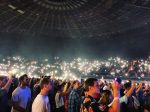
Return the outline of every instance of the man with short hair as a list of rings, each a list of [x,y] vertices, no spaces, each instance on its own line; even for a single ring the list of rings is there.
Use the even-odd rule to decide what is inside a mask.
[[[49,99],[47,95],[50,90],[52,89],[52,85],[50,79],[48,78],[42,78],[40,82],[40,86],[41,90],[40,92],[35,99],[32,105],[32,112],[50,112],[50,104]]]
[[[24,75],[20,76],[19,80],[20,84],[19,87],[18,87],[13,91],[12,96],[12,108],[11,112],[27,112],[29,103],[30,103],[31,97],[31,91],[29,87],[27,87],[28,83],[28,77],[25,73]]]
[[[95,78],[88,78],[85,82],[85,90],[87,94],[87,98],[86,96],[83,102],[82,107],[83,108],[81,108],[83,112],[119,112],[120,110],[120,104],[119,100],[120,96],[119,91],[119,84],[115,81],[112,83],[113,93],[114,100],[112,101],[111,106],[103,105],[102,107],[101,105],[95,98],[97,95],[98,93],[99,95],[100,91],[97,79]]]

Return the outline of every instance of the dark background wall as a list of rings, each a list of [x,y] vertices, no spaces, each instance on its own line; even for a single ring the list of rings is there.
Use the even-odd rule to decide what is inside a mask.
[[[146,57],[150,55],[150,38],[149,25],[146,26],[142,28],[136,29],[119,34],[112,35],[108,37],[100,38],[95,37],[91,38],[72,38],[60,36],[54,36],[52,37],[44,35],[30,35],[28,34],[24,35],[5,33],[0,33],[0,52],[1,56],[7,56],[20,55],[25,57],[44,58],[53,58],[54,56],[58,56],[67,59],[71,59],[76,57],[95,58],[106,58],[112,56],[118,56],[126,58],[141,58]]]

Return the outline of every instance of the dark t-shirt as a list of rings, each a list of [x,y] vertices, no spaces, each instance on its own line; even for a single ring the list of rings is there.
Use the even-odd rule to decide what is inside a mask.
[[[40,92],[40,86],[38,84],[37,86],[33,88],[33,93],[32,100],[33,102],[36,97]]]
[[[127,105],[125,102],[121,103],[121,109],[120,107],[121,111],[122,112],[135,112],[134,103],[134,101],[132,95],[128,97],[128,100]],[[121,89],[120,91],[120,95],[121,97],[125,95],[124,93],[124,89]]]
[[[0,112],[8,112],[8,108],[9,110],[8,105],[8,100],[7,91],[2,89],[0,89]]]

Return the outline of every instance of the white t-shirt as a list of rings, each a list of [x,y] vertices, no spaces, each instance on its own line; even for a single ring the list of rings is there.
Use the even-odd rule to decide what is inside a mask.
[[[44,96],[40,94],[38,94],[34,101],[32,105],[32,112],[50,112],[50,105],[49,101],[48,96]]]
[[[57,92],[55,96],[56,108],[60,108],[60,107],[64,106],[64,101],[62,95],[61,97],[59,92]]]
[[[29,87],[21,88],[22,87],[18,87],[13,91],[12,95],[12,99],[14,102],[18,102],[19,106],[25,109],[26,109],[28,101],[29,102],[31,98],[31,91]],[[12,106],[12,108],[11,112],[20,112],[16,110],[15,110]]]

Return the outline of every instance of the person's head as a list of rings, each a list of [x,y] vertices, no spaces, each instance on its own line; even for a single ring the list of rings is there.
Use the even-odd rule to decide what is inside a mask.
[[[84,88],[85,86],[85,91],[89,92],[94,95],[95,94],[99,93],[100,91],[98,83],[96,78],[89,78],[85,81],[85,85]]]
[[[100,104],[106,105],[110,104],[110,103],[112,100],[112,96],[110,91],[108,90],[104,90],[101,94],[100,101],[99,99]]]
[[[125,89],[128,90],[132,87],[131,86],[132,82],[129,80],[128,79],[124,85]]]
[[[64,88],[64,85],[62,84],[60,85],[58,85],[57,90],[58,91],[62,92]]]
[[[122,82],[121,78],[117,77],[116,79],[115,77],[115,81],[117,81],[120,85]]]
[[[76,81],[73,81],[73,87],[74,89],[78,89],[80,85],[80,82],[78,80],[74,80]]]
[[[0,88],[4,87],[7,82],[7,78],[5,77],[0,77]]]
[[[29,80],[27,74],[23,74],[25,75],[20,76],[19,81],[22,86],[27,86],[29,84]]]
[[[42,90],[47,93],[48,92],[52,89],[52,85],[50,79],[48,78],[42,78],[40,81],[40,86],[41,90]]]

